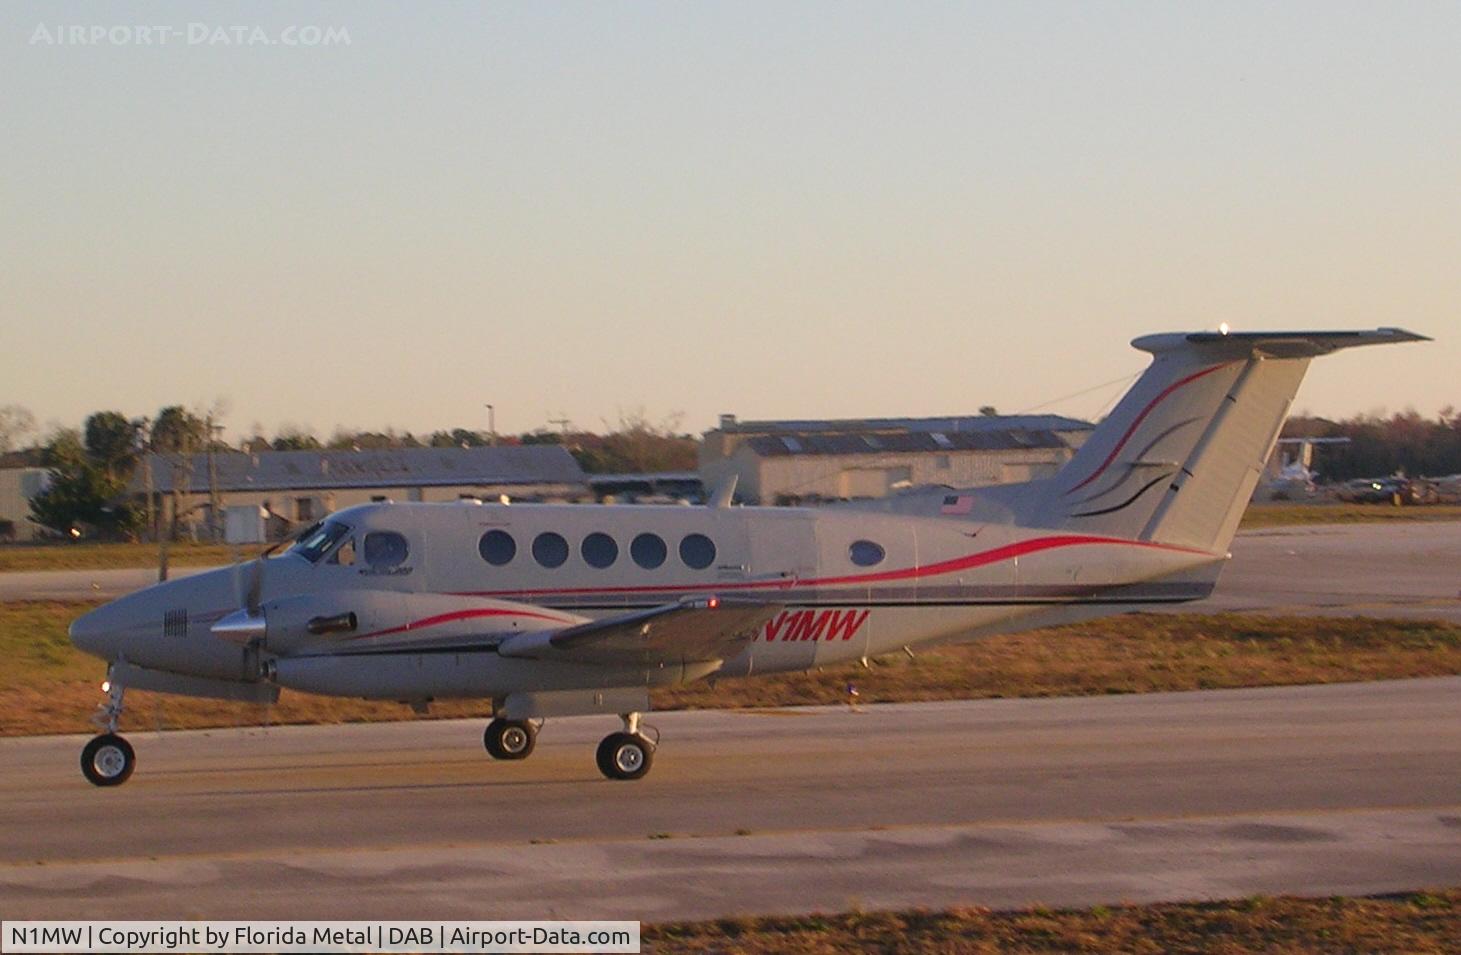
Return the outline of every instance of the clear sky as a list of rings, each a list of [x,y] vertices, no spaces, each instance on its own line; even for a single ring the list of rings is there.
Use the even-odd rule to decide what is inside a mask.
[[[1461,394],[1461,3],[717,3],[290,4],[4,3],[0,23],[0,404],[25,404],[43,422],[75,423],[96,408],[151,415],[164,403],[227,404],[230,434],[292,422],[316,429],[485,427],[488,401],[503,432],[525,431],[561,414],[590,429],[635,410],[701,431],[723,410],[748,418],[970,413],[982,405],[1096,415],[1111,389],[1047,406],[1049,400],[1139,371],[1144,357],[1126,346],[1137,333],[1174,329],[1403,325],[1438,338],[1435,344],[1361,350],[1316,362],[1295,407],[1331,416],[1410,406],[1430,415]],[[344,29],[349,43],[302,45],[309,27]],[[75,42],[73,27],[108,29],[99,42]]]

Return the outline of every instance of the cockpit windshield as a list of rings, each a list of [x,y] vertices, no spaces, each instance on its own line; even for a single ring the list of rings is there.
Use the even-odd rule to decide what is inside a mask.
[[[301,534],[288,553],[300,556],[312,563],[316,563],[324,556],[329,553],[342,538],[350,534],[350,527],[337,521],[323,521]]]

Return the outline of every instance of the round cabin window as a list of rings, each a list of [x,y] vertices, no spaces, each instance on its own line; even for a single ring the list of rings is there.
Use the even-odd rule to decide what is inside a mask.
[[[569,553],[569,548],[565,539],[559,534],[552,532],[545,532],[538,535],[533,542],[532,549],[534,559],[542,566],[546,568],[556,568],[562,566],[567,560]]]
[[[482,535],[479,541],[479,553],[483,560],[494,566],[503,566],[511,562],[515,556],[517,548],[514,538],[507,532],[500,530],[491,530]]]
[[[634,538],[631,544],[631,557],[638,566],[647,569],[654,569],[662,566],[667,557],[667,547],[663,539],[654,533],[641,533]]]
[[[693,569],[704,569],[708,567],[714,562],[716,555],[716,548],[713,542],[706,536],[698,533],[688,535],[680,542],[679,553],[682,561],[689,567]]]
[[[614,539],[605,533],[595,532],[585,537],[581,546],[581,553],[585,562],[595,568],[609,568],[618,558],[618,546]]]

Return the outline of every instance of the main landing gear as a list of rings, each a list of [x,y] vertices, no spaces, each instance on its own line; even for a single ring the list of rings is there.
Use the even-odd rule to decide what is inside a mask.
[[[123,709],[124,687],[110,682],[103,685],[109,697],[93,718],[93,722],[107,731],[91,739],[82,750],[80,761],[82,772],[87,780],[97,786],[115,786],[124,783],[134,772],[136,759],[133,747],[117,733],[118,721]]]
[[[621,714],[625,730],[607,736],[601,741],[596,754],[597,765],[601,772],[611,780],[634,780],[644,777],[651,767],[656,744],[639,732],[640,713]]]
[[[534,748],[538,728],[542,722],[522,720],[506,720],[498,718],[491,721],[484,732],[484,748],[493,758],[501,760],[519,760],[524,759],[531,754]]]
[[[650,769],[657,743],[640,732],[640,713],[621,714],[624,730],[606,736],[597,748],[596,761],[599,769],[608,778],[614,780],[632,780],[642,778]],[[533,752],[537,733],[542,724],[542,720],[511,720],[496,718],[489,723],[484,732],[484,748],[494,759],[523,760]]]

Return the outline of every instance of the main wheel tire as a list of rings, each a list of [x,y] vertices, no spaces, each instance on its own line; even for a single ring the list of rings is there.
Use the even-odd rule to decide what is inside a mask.
[[[93,738],[83,749],[80,760],[82,772],[88,781],[99,787],[120,785],[130,777],[135,767],[135,752],[129,743],[119,735],[108,733]]]
[[[596,756],[598,767],[607,778],[617,780],[634,780],[643,777],[652,765],[654,746],[646,737],[636,734],[620,732],[608,735],[599,745]]]
[[[521,760],[531,754],[535,745],[536,731],[530,722],[524,721],[493,719],[484,732],[484,747],[493,758],[501,760]]]

